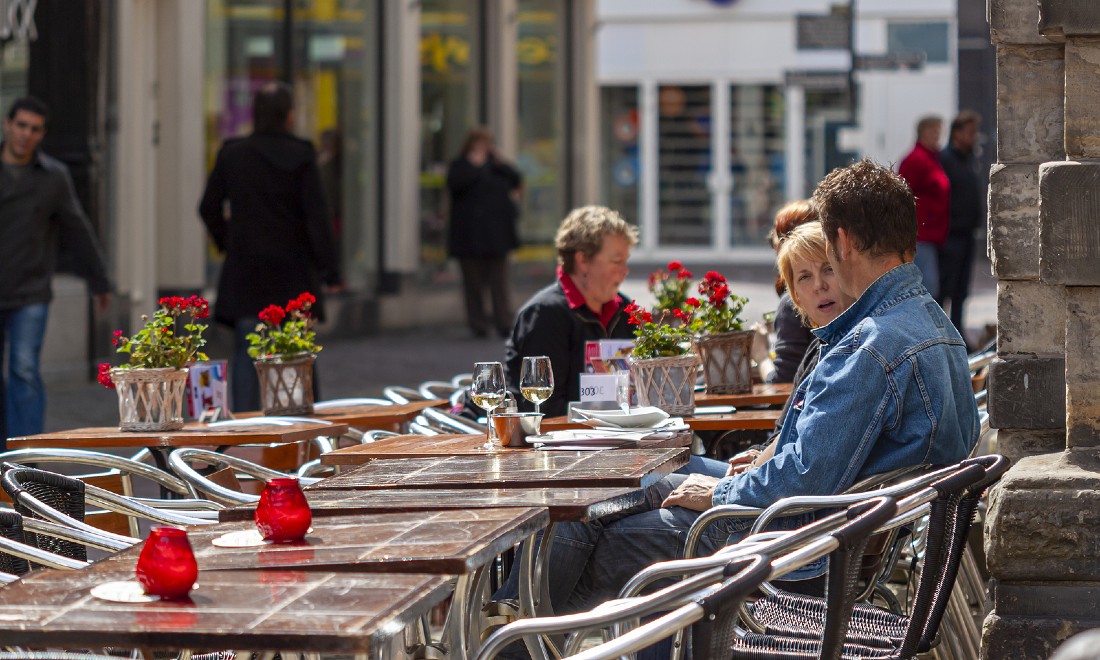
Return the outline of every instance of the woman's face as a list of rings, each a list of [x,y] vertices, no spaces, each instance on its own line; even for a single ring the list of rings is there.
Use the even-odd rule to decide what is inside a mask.
[[[810,320],[816,328],[826,325],[838,316],[852,304],[853,300],[841,291],[836,282],[832,266],[826,261],[822,262],[806,260],[800,257],[793,257],[791,262],[793,279],[791,291],[794,302]]]
[[[576,275],[574,279],[590,307],[597,308],[615,299],[621,285],[629,273],[627,263],[630,253],[630,244],[627,238],[620,234],[609,234],[604,237],[601,250],[590,258],[581,253],[576,254]]]

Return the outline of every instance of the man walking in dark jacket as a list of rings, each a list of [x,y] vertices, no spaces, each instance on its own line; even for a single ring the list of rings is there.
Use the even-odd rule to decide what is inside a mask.
[[[313,313],[323,319],[322,283],[337,289],[341,283],[337,254],[312,144],[291,134],[293,94],[288,85],[270,81],[256,92],[253,108],[254,133],[245,138],[227,140],[219,152],[198,210],[219,250],[226,254],[216,294],[215,319],[235,329],[235,349],[230,374],[233,411],[257,410],[260,406],[258,378],[247,351],[247,334],[256,328],[259,312],[271,304],[282,306],[305,291],[317,297]]]
[[[57,249],[60,244],[72,255],[76,272],[86,280],[94,296],[96,312],[102,314],[109,308],[111,297],[105,262],[93,230],[78,201],[68,169],[59,161],[41,152],[38,147],[45,134],[49,109],[41,101],[29,97],[15,100],[3,122],[4,141],[0,148],[0,369],[4,358],[3,346],[6,339],[9,364],[5,382],[0,381],[0,450],[6,446],[6,439],[43,432],[45,409],[45,390],[40,374],[40,356],[46,328],[49,303],[52,297],[51,280],[56,264]]]
[[[963,110],[951,123],[949,145],[939,153],[939,161],[950,183],[950,222],[947,238],[939,253],[940,287],[940,303],[950,302],[950,320],[964,337],[963,312],[969,289],[975,243],[974,233],[985,218],[984,197],[985,189],[979,163],[974,152],[980,125],[980,115],[973,111]]]

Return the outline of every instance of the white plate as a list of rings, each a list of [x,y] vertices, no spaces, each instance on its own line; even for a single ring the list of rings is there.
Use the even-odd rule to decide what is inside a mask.
[[[230,532],[224,534],[211,540],[211,544],[218,547],[229,548],[256,547],[273,544],[272,542],[264,540],[258,531],[254,529]]]
[[[138,581],[113,581],[100,584],[92,588],[90,592],[92,596],[105,601],[124,603],[137,603],[152,602],[160,600],[160,596],[146,594],[143,587]]]
[[[621,410],[585,410],[575,409],[575,412],[587,418],[594,419],[609,425],[625,428],[638,428],[651,427],[669,418],[668,413],[656,407],[636,407],[630,409],[630,413],[625,413]]]

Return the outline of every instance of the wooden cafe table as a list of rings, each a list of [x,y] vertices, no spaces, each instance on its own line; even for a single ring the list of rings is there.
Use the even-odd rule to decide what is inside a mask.
[[[591,487],[646,487],[685,464],[690,456],[687,448],[667,448],[663,449],[622,449],[599,451],[537,451],[523,450],[512,453],[497,452],[474,455],[376,460],[307,487],[306,491],[319,490],[434,488],[520,488],[543,487],[566,488]]]
[[[381,439],[374,442],[347,447],[323,454],[320,459],[323,464],[341,466],[360,465],[369,461],[385,459],[460,456],[484,456],[489,454],[484,447],[486,437],[481,434],[443,434],[433,436],[410,434]],[[674,432],[656,432],[649,437],[639,441],[636,448],[660,449],[690,446],[692,434],[688,431]],[[502,457],[536,451],[534,446],[519,447],[501,447],[497,451]]]
[[[707,406],[730,405],[737,407],[746,407],[770,405],[783,405],[792,392],[792,383],[782,383],[780,384],[755,384],[751,392],[738,394],[710,394],[703,392],[695,392],[695,399],[696,406]]]
[[[772,430],[780,416],[781,410],[738,410],[732,413],[724,414],[708,414],[693,416],[684,416],[684,421],[692,431]],[[578,421],[570,421],[566,416],[543,419],[541,427],[542,431],[550,431],[592,428]]]
[[[98,583],[133,579],[133,567],[97,565],[81,571],[41,570],[5,587],[0,594],[0,646],[67,648],[107,647],[140,648],[151,659],[150,649],[245,649],[237,657],[248,657],[247,651],[291,651],[350,654],[363,660],[385,658],[403,652],[402,631],[450,595],[453,576],[438,574],[412,574],[238,570],[226,571],[200,570],[197,587],[186,600],[139,603],[107,602],[89,594]]]
[[[447,405],[447,400],[426,400],[392,405],[343,405],[316,409],[313,413],[303,416],[363,430],[391,430],[400,432],[425,409]],[[258,412],[247,412],[235,415],[239,420],[262,415]]]
[[[327,516],[315,518],[311,530],[301,542],[224,547],[214,544],[217,540],[238,537],[256,529],[253,521],[189,527],[189,538],[202,571],[279,570],[365,573],[423,573],[458,576],[454,599],[445,633],[445,642],[467,654],[472,653],[477,642],[479,608],[471,606],[483,589],[489,566],[495,557],[546,526],[550,515],[544,507],[509,507]],[[135,547],[98,562],[91,570],[133,571],[141,548]]]

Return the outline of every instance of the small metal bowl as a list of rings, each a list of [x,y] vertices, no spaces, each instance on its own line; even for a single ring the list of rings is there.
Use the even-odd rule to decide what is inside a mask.
[[[544,415],[540,413],[526,412],[508,412],[493,414],[493,421],[496,432],[503,446],[512,447],[528,447],[526,440],[528,436],[538,434],[542,419]]]

